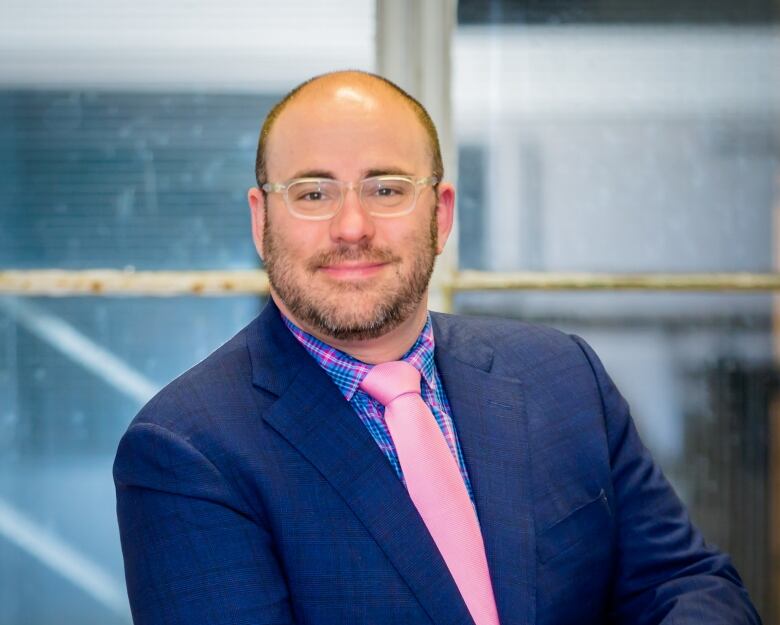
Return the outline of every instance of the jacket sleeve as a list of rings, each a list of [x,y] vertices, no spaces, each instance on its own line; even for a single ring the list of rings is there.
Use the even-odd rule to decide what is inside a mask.
[[[760,619],[739,576],[727,555],[706,544],[698,530],[693,526],[683,505],[639,438],[627,405],[590,347],[581,339],[574,337],[590,363],[600,392],[607,432],[614,496],[612,507],[617,521],[619,561],[612,601],[612,617],[615,623],[638,625],[667,625],[700,624],[717,625],[760,624]]]
[[[118,516],[128,593],[135,625],[177,624],[190,625],[288,624],[293,622],[287,589],[279,563],[274,555],[270,533],[262,526],[214,465],[186,439],[155,424],[137,423],[132,425],[121,441],[114,465]]]

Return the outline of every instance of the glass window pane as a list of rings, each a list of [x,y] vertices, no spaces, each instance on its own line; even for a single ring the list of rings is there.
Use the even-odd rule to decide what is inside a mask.
[[[0,623],[40,624],[58,622],[108,624],[130,622],[115,512],[115,499],[111,468],[118,441],[135,413],[163,385],[210,353],[255,316],[263,303],[255,297],[211,298],[0,298],[0,462]]]
[[[115,268],[160,269],[190,269],[252,267],[259,263],[249,234],[249,215],[245,192],[254,182],[253,168],[259,125],[276,95],[132,93],[67,91],[0,91],[0,109],[9,128],[8,137],[0,146],[8,166],[0,170],[0,184],[4,188],[3,227],[0,231],[0,264],[7,267]]]
[[[0,266],[20,268],[61,268],[212,269],[256,267],[259,262],[250,238],[246,190],[254,184],[254,162],[260,126],[271,105],[299,82],[315,74],[343,67],[374,68],[374,4],[351,0],[338,11],[313,0],[287,4],[275,2],[229,2],[194,10],[191,3],[178,0],[163,4],[127,5],[114,2],[78,4],[67,10],[51,0],[34,0],[30,6],[8,6],[0,23],[0,54],[15,61],[0,66]],[[26,67],[27,74],[17,75],[17,67]]]
[[[468,195],[482,198],[479,204],[467,201],[460,204],[462,266],[494,270],[535,269],[562,271],[769,271],[772,267],[772,209],[778,202],[776,185],[780,139],[780,91],[776,69],[780,64],[780,37],[773,22],[713,26],[668,15],[665,23],[594,21],[608,7],[620,15],[617,4],[604,5],[588,20],[556,25],[508,19],[519,7],[556,16],[555,4],[490,2],[495,11],[458,26],[454,50],[454,123],[463,160],[460,171],[468,181]],[[474,192],[473,153],[482,149],[481,191]],[[461,16],[467,15],[478,3],[460,3]],[[470,247],[489,249],[487,256],[476,253]]]

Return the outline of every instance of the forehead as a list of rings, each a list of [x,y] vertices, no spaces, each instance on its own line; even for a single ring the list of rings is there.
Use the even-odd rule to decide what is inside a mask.
[[[268,179],[275,180],[291,177],[297,172],[310,170],[333,171],[337,177],[356,176],[365,171],[386,168],[398,169],[421,175],[429,174],[431,156],[428,136],[421,122],[408,102],[389,88],[375,85],[344,82],[340,83],[309,86],[291,100],[277,118],[269,134],[266,149]]]

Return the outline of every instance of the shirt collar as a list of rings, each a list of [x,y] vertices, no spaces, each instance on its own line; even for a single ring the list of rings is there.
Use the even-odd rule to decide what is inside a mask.
[[[351,401],[358,389],[360,384],[373,366],[363,362],[327,344],[301,329],[280,312],[282,319],[292,334],[332,379],[347,401]],[[435,344],[430,314],[428,314],[423,329],[413,345],[401,358],[419,370],[426,385],[431,389],[435,389],[435,369],[434,356]]]

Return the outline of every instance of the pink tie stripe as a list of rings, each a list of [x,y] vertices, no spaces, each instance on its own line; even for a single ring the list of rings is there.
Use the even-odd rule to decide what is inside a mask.
[[[385,406],[385,419],[396,449],[409,494],[442,556],[463,598],[476,625],[498,625],[499,621],[491,584],[482,538],[476,515],[457,464],[433,415],[421,397],[419,371],[403,360],[375,365],[361,384],[361,388]]]

